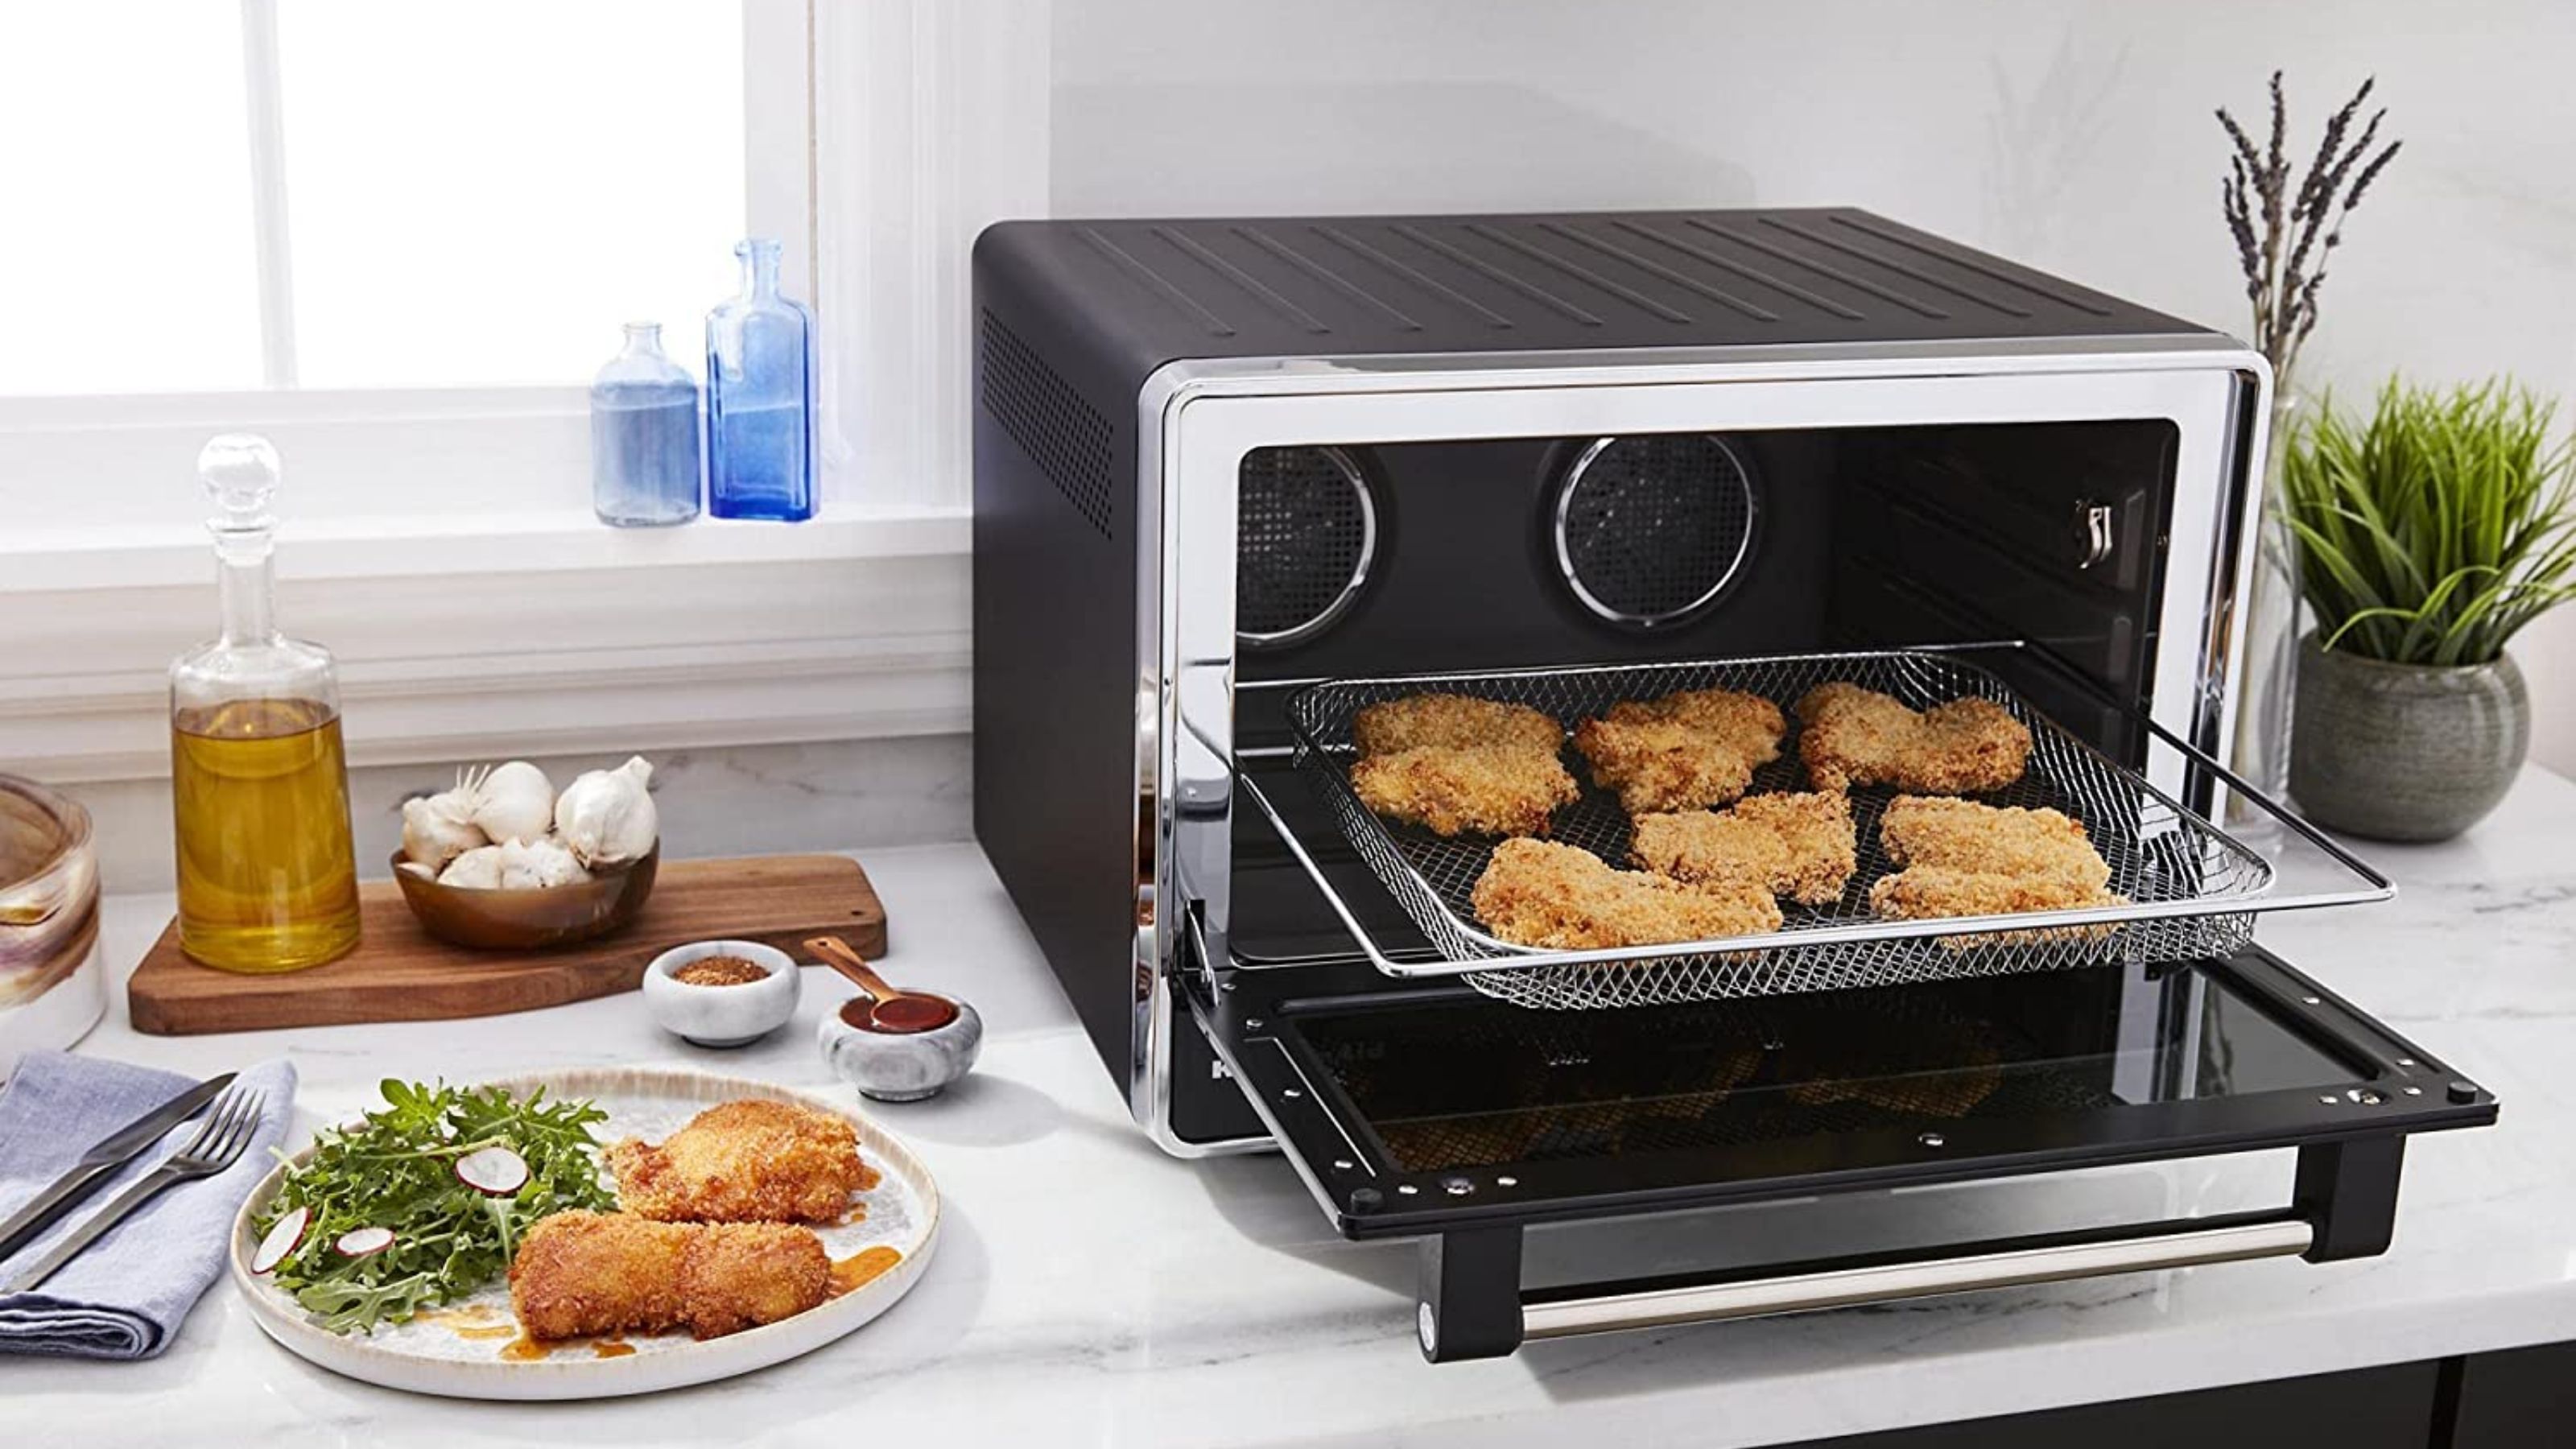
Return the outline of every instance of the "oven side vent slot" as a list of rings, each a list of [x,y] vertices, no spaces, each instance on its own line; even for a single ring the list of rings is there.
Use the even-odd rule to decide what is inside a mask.
[[[1108,419],[1081,397],[1047,361],[987,309],[980,316],[980,402],[1071,505],[1104,537],[1112,536],[1114,431]]]

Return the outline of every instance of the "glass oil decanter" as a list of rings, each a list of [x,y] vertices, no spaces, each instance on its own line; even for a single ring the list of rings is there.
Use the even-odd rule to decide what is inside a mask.
[[[713,308],[707,320],[708,511],[717,518],[804,521],[814,513],[814,318],[809,309],[779,292],[780,242],[754,237],[736,246],[744,266],[743,293]]]
[[[280,472],[277,454],[265,438],[229,434],[210,440],[198,458],[199,473],[217,508],[211,520],[220,582],[222,635],[183,654],[169,669],[179,941],[186,955],[204,965],[237,972],[270,974],[318,965],[348,952],[359,940],[360,920],[335,660],[323,647],[281,636],[272,617],[273,492]]]

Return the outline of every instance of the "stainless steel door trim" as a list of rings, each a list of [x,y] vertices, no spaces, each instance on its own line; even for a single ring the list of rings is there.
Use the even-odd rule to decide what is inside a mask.
[[[1885,378],[2020,372],[2259,370],[2268,385],[2269,369],[2261,355],[2233,337],[2210,333],[2001,340],[1985,344],[1893,342],[1783,346],[1636,348],[1615,351],[1553,351],[1271,358],[1179,359],[1156,370],[1140,389],[1140,416],[1152,427],[1190,396],[1277,396],[1297,393],[1621,386],[1643,381],[1714,381],[1869,377]]]
[[[1643,383],[1932,378],[1992,374],[2225,372],[2255,380],[2253,415],[2229,418],[2230,430],[2251,425],[2258,449],[2270,371],[2259,354],[2218,333],[2005,342],[1968,351],[1955,344],[1881,343],[1831,346],[1632,350],[1607,358],[1598,352],[1305,359],[1179,360],[1158,369],[1140,389],[1137,414],[1138,664],[1140,692],[1152,701],[1151,735],[1138,763],[1140,817],[1139,861],[1159,913],[1186,908],[1192,896],[1175,855],[1180,703],[1176,683],[1184,658],[1232,679],[1232,559],[1227,548],[1200,548],[1223,578],[1182,575],[1185,538],[1225,537],[1232,530],[1231,498],[1220,499],[1224,531],[1207,515],[1181,519],[1183,419],[1193,400],[1331,393],[1490,391],[1506,388],[1615,388]],[[1259,1149],[1264,1137],[1196,1145],[1178,1140],[1169,1126],[1174,1005],[1169,978],[1178,952],[1176,935],[1148,919],[1135,932],[1130,1111],[1160,1146],[1182,1157]],[[2241,621],[2233,610],[2249,566],[2239,558],[2196,591],[2167,587],[2166,598],[2195,597],[2200,617],[2165,639],[2200,641],[2184,702],[2158,681],[2159,705],[2188,709],[2194,734],[2225,729],[2233,692],[2202,672],[2240,658]],[[2207,520],[2216,546],[2254,504],[2254,492],[2220,463],[2207,481],[2219,490]],[[1213,649],[1189,649],[1173,615],[1185,597],[1197,600],[1217,617]],[[1218,891],[1213,948],[1224,950],[1223,890]],[[1211,860],[1220,888],[1226,853],[1220,838]],[[1230,713],[1219,738],[1232,741]]]
[[[2302,1254],[2312,1247],[2316,1231],[2307,1221],[2294,1219],[2150,1234],[2099,1242],[2040,1247],[1611,1295],[1524,1302],[1521,1329],[1526,1341],[1604,1332],[1745,1319],[2096,1277]]]
[[[2187,729],[2199,707],[2212,577],[2225,571],[2216,553],[2241,497],[2230,469],[2240,375],[2160,366],[2060,368],[2047,358],[1985,369],[1956,358],[1948,369],[1767,377],[1759,367],[1728,374],[1701,369],[1627,369],[1606,374],[1621,385],[1530,390],[1489,385],[1440,390],[1428,396],[1402,387],[1276,390],[1253,396],[1189,393],[1177,404],[1191,441],[1168,440],[1168,454],[1196,520],[1176,523],[1165,547],[1181,555],[1184,592],[1166,602],[1189,660],[1231,659],[1231,509],[1224,478],[1243,451],[1322,437],[1384,443],[1458,437],[1573,436],[1682,429],[1724,431],[2158,418],[2174,427],[2174,490],[2155,636],[2179,645],[2157,651],[2151,697]]]
[[[2235,458],[2233,504],[2221,507],[2219,531],[2212,545],[2224,567],[2211,570],[2200,647],[2205,662],[2192,725],[2193,736],[2212,749],[2232,749],[2241,699],[2248,622],[2245,615],[2259,561],[2263,491],[2257,479],[2270,445],[2269,426],[2276,380],[2267,359],[2250,352],[2239,370],[2244,381],[2227,440]],[[2191,802],[2215,819],[2226,819],[2228,801],[2215,793],[2210,800]]]

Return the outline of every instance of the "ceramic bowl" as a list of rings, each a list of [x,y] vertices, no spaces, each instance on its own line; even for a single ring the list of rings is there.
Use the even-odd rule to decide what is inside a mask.
[[[98,948],[99,886],[90,815],[80,804],[28,780],[0,774],[0,1080],[26,1051],[66,1048],[83,1036],[104,1012],[105,974]]]
[[[970,1004],[950,998],[958,1008],[958,1017],[945,1025],[923,1032],[898,1034],[870,1030],[851,1024],[839,1007],[823,1015],[818,1026],[818,1046],[826,1066],[863,1095],[878,1101],[905,1102],[929,1098],[967,1074],[979,1056],[982,1033],[981,1019]],[[869,1004],[866,996],[852,997],[855,1014],[864,1014]]]
[[[691,943],[663,952],[649,964],[640,983],[647,1008],[657,1024],[697,1046],[721,1048],[747,1045],[788,1022],[797,1007],[801,990],[801,971],[785,952],[749,941],[716,940]],[[719,955],[742,957],[764,967],[769,974],[764,980],[730,985],[698,985],[676,979],[676,970],[696,960]]]
[[[406,903],[428,934],[453,944],[483,950],[526,951],[566,945],[603,936],[632,923],[646,903],[658,872],[659,844],[635,861],[600,869],[586,882],[543,889],[474,889],[441,885],[402,869],[404,857],[393,856],[393,874]]]

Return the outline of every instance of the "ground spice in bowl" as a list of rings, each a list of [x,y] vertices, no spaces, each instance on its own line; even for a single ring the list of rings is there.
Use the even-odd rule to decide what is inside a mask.
[[[725,986],[749,984],[766,979],[769,973],[762,965],[746,958],[728,955],[715,955],[692,960],[674,969],[671,974],[675,980],[687,984],[701,986]]]

